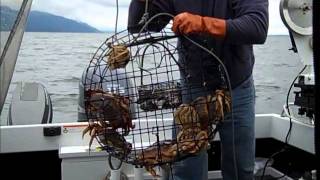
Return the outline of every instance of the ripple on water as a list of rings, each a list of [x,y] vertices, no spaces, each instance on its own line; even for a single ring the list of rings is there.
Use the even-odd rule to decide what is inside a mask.
[[[77,120],[78,89],[78,84],[82,74],[96,50],[106,38],[106,34],[94,34],[50,33],[30,33],[26,32],[24,37],[12,82],[25,81],[29,81],[44,82],[45,85],[52,98],[54,109],[54,122],[72,122]],[[256,87],[257,113],[273,112],[277,113],[281,112],[283,102],[285,101],[286,90],[290,84],[291,79],[297,74],[302,66],[297,55],[286,50],[291,46],[289,36],[269,36],[265,45],[254,46],[256,61],[254,75]],[[11,99],[7,97],[6,106],[1,115],[2,122],[4,115],[8,113],[8,109]]]

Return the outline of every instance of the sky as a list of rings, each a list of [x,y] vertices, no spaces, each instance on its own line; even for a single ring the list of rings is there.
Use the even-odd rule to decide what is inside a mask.
[[[86,23],[102,31],[113,30],[115,25],[116,13],[116,0],[33,0],[32,10],[42,11],[50,13]],[[275,35],[288,34],[288,32],[281,20],[279,13],[279,4],[280,0],[269,0],[269,18],[270,22],[269,31],[269,35]],[[128,7],[131,0],[119,0],[119,12],[118,29],[122,30],[126,28],[128,13]]]

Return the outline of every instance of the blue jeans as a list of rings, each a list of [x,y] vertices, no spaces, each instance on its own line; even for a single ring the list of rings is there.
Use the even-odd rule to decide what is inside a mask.
[[[222,160],[221,163],[223,179],[226,180],[236,180],[236,172],[239,180],[254,180],[253,172],[254,168],[255,148],[254,120],[255,116],[255,90],[252,76],[244,82],[232,91],[232,96],[233,117],[234,123],[231,118],[231,114],[226,115],[225,122],[219,126],[219,131],[221,142],[221,156]],[[185,160],[175,163],[172,168],[172,175],[174,180],[208,180],[208,154],[204,151],[197,156],[189,158]],[[236,167],[234,160],[234,153],[236,160]],[[234,137],[233,134],[233,122],[234,124]],[[234,146],[233,143],[233,136],[234,138]]]

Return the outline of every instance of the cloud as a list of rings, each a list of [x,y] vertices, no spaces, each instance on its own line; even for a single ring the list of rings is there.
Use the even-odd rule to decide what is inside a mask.
[[[105,1],[99,0],[90,0],[90,2],[105,6],[112,7],[116,7],[117,1],[117,0],[103,0]],[[118,0],[118,5],[118,6],[124,8],[122,7],[127,8],[129,6],[130,2],[130,0]]]
[[[66,1],[56,0],[34,0],[33,3],[32,10],[42,11],[50,13],[68,18],[86,23],[92,26],[101,30],[109,30],[114,29],[116,16],[115,18],[116,11],[115,4],[116,6],[115,0],[112,0],[113,4],[111,1],[93,0],[88,1],[86,0],[70,0]],[[126,28],[127,22],[128,12],[128,8],[129,0],[119,0],[119,29],[123,29]]]
[[[115,25],[116,4],[116,0],[70,0],[66,1],[58,0],[34,0],[32,9],[35,10],[48,12],[53,14],[80,21],[84,22],[92,26],[101,30],[113,30]],[[282,23],[279,13],[279,4],[280,0],[269,0],[269,20],[270,18],[269,34],[288,34],[286,27]],[[131,0],[118,0],[119,4],[119,14],[118,29],[125,29],[127,25],[128,13],[128,7]]]
[[[3,6],[7,6],[11,8],[12,9],[19,10],[20,6],[21,6],[22,2],[21,0],[0,0],[0,5]]]
[[[284,25],[282,21],[280,16],[280,12],[279,8],[280,0],[269,0],[269,35],[286,35],[288,34],[288,30],[287,29]]]

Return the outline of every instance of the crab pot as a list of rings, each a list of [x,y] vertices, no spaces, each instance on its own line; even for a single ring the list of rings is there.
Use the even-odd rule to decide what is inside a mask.
[[[183,46],[177,41],[188,41],[182,44],[193,44],[186,39],[177,37],[165,28],[162,32],[152,33],[148,32],[133,35],[124,30],[108,38],[98,49],[94,55],[86,71],[84,81],[85,110],[91,130],[90,135],[98,140],[102,148],[111,155],[127,163],[139,166],[152,167],[164,164],[170,164],[197,154],[202,150],[207,148],[208,143],[214,138],[214,132],[215,124],[222,121],[225,113],[230,111],[231,102],[224,80],[224,73],[215,61],[214,57],[204,51],[196,62],[189,60],[194,58],[193,50]],[[207,74],[209,70],[214,70],[215,74],[214,81],[207,80]]]

